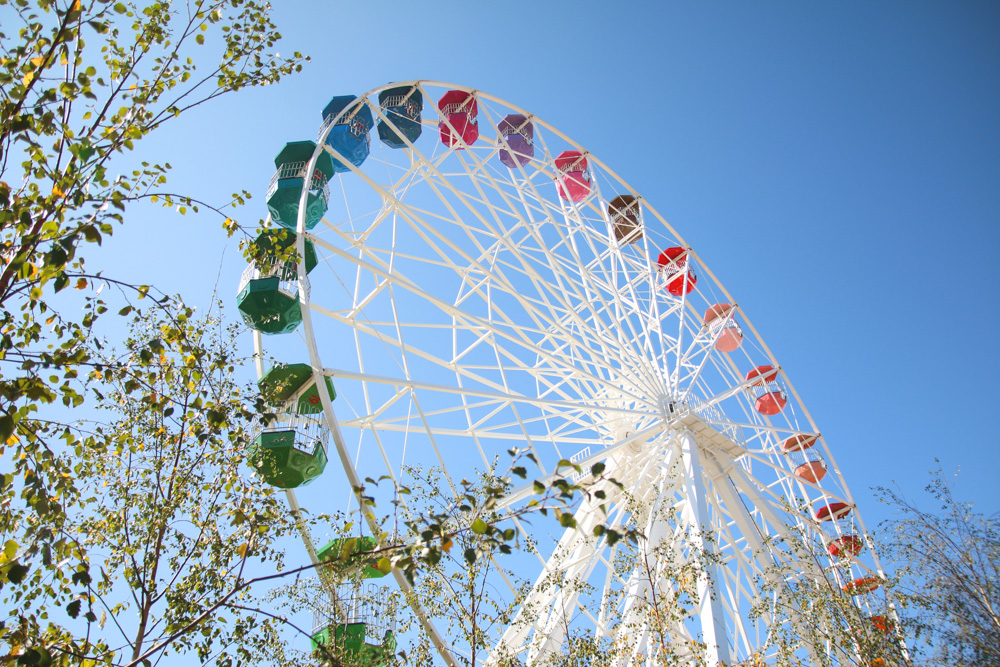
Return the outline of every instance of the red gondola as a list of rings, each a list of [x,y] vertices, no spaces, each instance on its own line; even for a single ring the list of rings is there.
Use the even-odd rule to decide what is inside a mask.
[[[591,183],[588,168],[588,161],[582,152],[578,151],[567,150],[562,152],[555,159],[555,166],[557,170],[557,188],[559,196],[564,200],[578,202],[584,199],[591,192]]]
[[[673,295],[679,297],[688,294],[694,289],[697,282],[697,277],[688,265],[688,249],[681,247],[670,247],[660,253],[657,261],[659,270],[666,276],[666,288]]]
[[[827,547],[828,553],[835,558],[842,558],[848,555],[853,556],[857,556],[861,551],[863,547],[863,542],[861,538],[855,535],[848,535],[833,540]]]
[[[878,630],[885,633],[890,632],[894,627],[894,623],[892,619],[884,615],[874,615],[869,618],[872,625]]]
[[[842,587],[843,592],[851,596],[856,596],[872,592],[878,589],[883,583],[882,579],[876,576],[868,576],[855,579]]]
[[[478,112],[478,105],[474,95],[470,92],[451,90],[444,94],[438,102],[438,107],[444,119],[439,122],[440,139],[444,145],[461,149],[473,143],[478,139],[479,133],[477,116]]]

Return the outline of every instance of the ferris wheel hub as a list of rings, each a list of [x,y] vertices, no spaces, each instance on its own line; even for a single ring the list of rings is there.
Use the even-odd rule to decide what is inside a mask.
[[[668,394],[661,394],[657,400],[657,404],[660,416],[662,417],[663,421],[669,423],[674,419],[678,411],[676,401]]]

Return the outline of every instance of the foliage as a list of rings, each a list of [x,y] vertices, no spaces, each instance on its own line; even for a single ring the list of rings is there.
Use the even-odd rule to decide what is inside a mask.
[[[937,512],[921,509],[895,490],[881,489],[882,497],[900,516],[884,523],[888,536],[887,551],[902,579],[901,587],[911,602],[915,628],[914,635],[930,644],[929,664],[968,665],[1000,664],[1000,520],[997,515],[985,515],[974,510],[972,504],[958,501],[942,470],[932,471],[932,479],[926,490],[938,505]]]
[[[454,652],[461,664],[474,665],[484,662],[493,647],[497,632],[512,623],[514,607],[493,589],[490,577],[503,570],[509,583],[523,591],[527,584],[497,559],[518,549],[525,536],[520,534],[508,514],[497,509],[497,504],[513,487],[509,477],[497,477],[495,469],[486,472],[473,482],[461,480],[458,498],[439,491],[448,487],[442,475],[434,471],[423,471],[411,468],[405,472],[412,481],[405,490],[407,517],[405,522],[411,533],[419,536],[419,541],[395,560],[406,568],[419,566],[421,576],[411,594],[431,617],[443,620],[441,626],[448,635],[462,638],[461,652]],[[431,660],[430,647],[425,641],[412,647],[410,657],[416,662]],[[539,511],[550,501],[539,499]]]
[[[585,501],[599,508],[605,500],[604,488],[619,483],[604,474],[604,464],[595,464],[587,474],[580,466],[563,460],[558,467],[559,472],[525,484],[525,500],[510,508],[503,503],[514,491],[514,480],[527,480],[531,453],[511,449],[511,464],[502,473],[493,468],[470,479],[452,480],[439,471],[407,467],[402,473],[409,481],[407,485],[390,484],[391,512],[376,520],[377,506],[387,479],[369,480],[356,491],[363,508],[356,513],[372,522],[361,524],[339,518],[337,538],[346,540],[337,557],[321,566],[318,578],[309,582],[297,581],[285,587],[278,605],[289,612],[304,608],[316,609],[330,618],[331,627],[341,622],[346,601],[358,597],[359,573],[368,567],[395,574],[404,587],[389,589],[382,613],[391,614],[403,635],[412,632],[415,641],[386,659],[386,663],[434,664],[437,650],[419,626],[420,614],[435,619],[436,626],[459,643],[448,646],[459,664],[481,664],[495,643],[497,633],[514,622],[513,611],[528,588],[504,558],[531,547],[531,539],[524,527],[535,516],[555,521],[560,528],[576,528],[575,513]],[[312,658],[322,664],[354,664],[358,661],[333,642],[317,649]],[[631,528],[616,529],[599,521],[594,538],[633,544],[640,538]],[[504,576],[514,588],[513,600],[503,600],[490,579],[496,575]],[[367,549],[358,535],[366,525],[381,546]],[[298,665],[310,658],[302,654],[293,660]],[[562,476],[577,472],[577,480]]]
[[[913,627],[906,613],[908,602],[894,579],[884,579],[878,591],[863,599],[857,599],[844,592],[842,581],[851,581],[846,560],[831,568],[824,566],[818,551],[801,553],[805,558],[794,568],[786,566],[773,568],[758,580],[761,602],[754,612],[755,616],[768,616],[772,619],[770,641],[764,652],[773,656],[774,664],[790,667],[810,666],[827,667],[855,665],[859,667],[885,667],[910,664],[904,638],[912,635]]]
[[[169,646],[170,652],[194,651],[201,661],[217,660],[221,664],[250,664],[256,662],[260,642],[274,637],[273,621],[254,615],[251,591],[240,591],[238,605],[231,594],[248,579],[247,569],[281,570],[283,558],[274,541],[295,530],[294,522],[274,490],[249,477],[243,459],[251,435],[245,427],[263,407],[248,401],[255,393],[237,385],[232,374],[247,360],[236,357],[231,350],[236,328],[222,327],[216,319],[194,320],[192,310],[181,307],[172,321],[140,322],[126,342],[126,357],[106,363],[94,373],[111,390],[100,406],[118,416],[110,426],[96,429],[113,445],[107,453],[88,452],[81,477],[94,499],[76,529],[89,553],[103,554],[102,577],[92,589],[94,602],[117,620],[127,615],[136,628],[123,638],[131,663],[144,659]],[[143,376],[149,393],[138,401],[125,385]],[[127,376],[116,371],[124,365],[131,369]],[[114,623],[124,636],[124,624]]]
[[[705,593],[698,584],[708,576],[709,566],[717,561],[710,549],[700,548],[688,530],[661,530],[666,526],[684,525],[676,507],[650,506],[627,495],[621,500],[627,507],[628,521],[620,530],[631,537],[612,546],[610,559],[612,571],[599,608],[588,609],[592,618],[602,618],[610,632],[600,633],[588,628],[578,628],[573,625],[574,609],[564,608],[541,629],[534,626],[537,618],[545,618],[548,610],[527,605],[516,623],[535,632],[527,656],[506,656],[504,663],[513,666],[527,663],[555,667],[572,667],[585,664],[604,665],[630,664],[641,654],[658,666],[695,666],[708,664],[707,646],[698,640],[678,641],[679,631],[695,613]],[[573,580],[564,571],[541,575],[534,588],[536,596],[548,593],[557,600],[568,591],[585,591],[592,587],[585,579]],[[577,557],[574,551],[553,553],[552,560],[573,561]],[[596,546],[602,536],[593,536],[590,546]],[[555,638],[555,649],[547,643]],[[614,581],[628,583],[615,586]]]
[[[86,589],[65,605],[66,625],[40,625],[41,619],[55,617],[54,599],[39,597],[20,610],[20,626],[6,641],[51,664],[140,664],[167,650],[179,653],[194,652],[203,663],[212,660],[224,665],[254,664],[263,648],[274,643],[277,621],[257,615],[250,571],[280,571],[284,558],[274,542],[295,530],[295,523],[274,491],[250,477],[243,463],[250,419],[263,409],[252,390],[239,387],[232,375],[245,360],[234,355],[231,344],[235,331],[212,318],[194,319],[192,310],[181,305],[167,317],[137,319],[119,357],[98,343],[90,382],[100,410],[113,417],[111,423],[94,425],[92,437],[109,444],[107,449],[81,449],[74,465],[80,497],[68,510],[63,538],[87,558],[88,567],[77,572],[100,572],[100,576],[80,578]]]
[[[83,501],[76,483],[85,456],[97,455],[112,446],[108,433],[84,433],[73,426],[73,413],[87,398],[79,382],[95,362],[86,342],[93,337],[96,320],[110,308],[94,289],[112,284],[130,301],[119,313],[130,314],[132,299],[146,297],[150,287],[122,283],[85,264],[88,245],[103,243],[123,221],[126,205],[140,200],[159,201],[182,212],[199,208],[195,199],[163,191],[169,166],[139,153],[140,141],[180,115],[215,98],[247,87],[271,83],[301,67],[301,56],[283,59],[271,51],[279,36],[266,3],[252,0],[113,2],[109,0],[0,0],[0,258],[0,453],[10,464],[0,476],[0,531],[5,541],[0,568],[6,607],[22,613],[0,622],[0,644],[20,651],[25,638],[38,639],[41,617],[30,613],[41,606],[65,605],[68,613],[94,578],[83,546],[68,539],[67,508]],[[157,404],[161,399],[138,377],[121,386],[137,400]],[[234,194],[234,206],[250,195]]]

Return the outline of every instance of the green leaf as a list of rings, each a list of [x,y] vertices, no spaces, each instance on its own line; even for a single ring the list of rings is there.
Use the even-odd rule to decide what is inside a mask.
[[[74,619],[78,617],[80,611],[81,605],[81,600],[74,600],[66,606],[66,611],[69,616]]]
[[[9,415],[4,415],[0,417],[0,441],[6,442],[12,434],[14,430],[14,421]]]
[[[81,230],[85,238],[89,242],[94,242],[101,246],[102,237],[96,228],[92,225],[86,225]]]
[[[604,462],[598,462],[593,464],[591,468],[591,473],[595,478],[599,477],[604,470],[605,470],[606,466]]]
[[[4,545],[2,554],[5,562],[11,561],[15,559],[18,549],[18,543],[14,540],[10,539]]]
[[[29,568],[17,562],[9,564],[7,571],[7,578],[11,583],[20,584],[29,571]]]
[[[480,518],[477,518],[473,523],[471,527],[472,532],[478,535],[484,534],[488,529],[487,523]]]

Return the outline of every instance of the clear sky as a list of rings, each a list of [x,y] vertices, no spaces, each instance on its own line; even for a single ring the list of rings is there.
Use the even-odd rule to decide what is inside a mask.
[[[313,57],[304,72],[277,86],[251,91],[192,114],[146,143],[144,149],[173,163],[172,185],[215,202],[244,187],[256,197],[235,216],[248,225],[266,214],[263,198],[278,149],[287,141],[315,138],[322,108],[333,95],[358,94],[392,80],[434,79],[476,87],[535,113],[592,151],[648,199],[689,242],[746,311],[792,380],[832,449],[870,528],[887,515],[871,498],[871,487],[896,482],[911,496],[918,496],[937,457],[947,473],[960,468],[958,493],[988,513],[1000,509],[997,420],[1000,316],[1000,4],[993,2],[503,2],[274,2],[286,54],[298,49]],[[244,263],[215,218],[132,209],[129,226],[108,246],[122,274],[206,304],[217,279],[235,317],[235,289]]]

